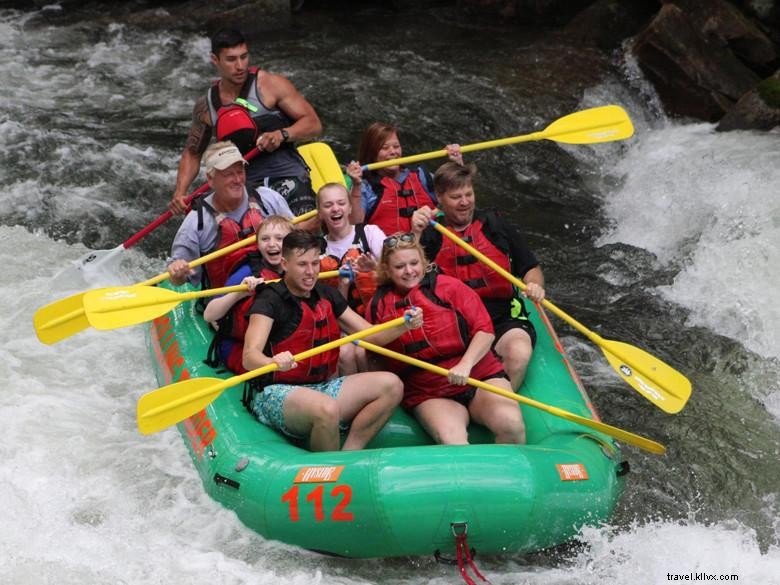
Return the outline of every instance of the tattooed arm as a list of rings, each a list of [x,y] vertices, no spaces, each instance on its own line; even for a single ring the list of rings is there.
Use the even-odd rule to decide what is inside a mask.
[[[175,190],[169,208],[175,213],[180,214],[185,213],[186,207],[184,200],[190,185],[199,172],[201,156],[205,150],[211,138],[212,130],[205,95],[197,100],[193,110],[193,119],[189,134],[185,143],[178,169]]]

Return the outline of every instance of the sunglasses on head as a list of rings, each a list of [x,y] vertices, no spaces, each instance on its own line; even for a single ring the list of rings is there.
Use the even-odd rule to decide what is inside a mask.
[[[386,238],[383,242],[383,247],[391,249],[397,246],[399,242],[411,243],[415,243],[415,235],[410,232],[392,236]]]

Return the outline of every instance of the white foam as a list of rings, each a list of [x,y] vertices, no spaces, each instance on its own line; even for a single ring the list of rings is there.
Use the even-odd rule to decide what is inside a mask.
[[[643,248],[653,253],[662,267],[678,267],[679,271],[672,284],[658,289],[667,298],[691,310],[687,325],[701,325],[739,341],[748,348],[766,357],[780,357],[780,233],[780,152],[777,134],[745,132],[716,133],[711,124],[660,127],[637,137],[632,146],[616,166],[615,173],[625,179],[620,188],[605,195],[604,210],[615,227],[599,239],[600,244],[622,242]]]

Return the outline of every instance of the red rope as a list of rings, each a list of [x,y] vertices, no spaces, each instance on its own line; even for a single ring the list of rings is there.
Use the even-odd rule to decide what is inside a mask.
[[[455,535],[456,541],[456,555],[458,567],[464,582],[468,585],[478,585],[467,572],[466,563],[476,576],[484,582],[490,583],[479,571],[476,566],[469,551],[466,533]]]

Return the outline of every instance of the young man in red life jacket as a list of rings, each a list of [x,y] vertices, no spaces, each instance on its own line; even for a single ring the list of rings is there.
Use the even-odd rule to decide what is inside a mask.
[[[473,181],[477,166],[471,164],[464,166],[446,162],[435,172],[434,185],[443,218],[437,218],[436,211],[428,207],[417,210],[412,217],[413,231],[419,235],[427,257],[437,264],[443,273],[453,276],[467,284],[479,294],[493,321],[496,339],[494,348],[503,361],[504,368],[515,391],[520,387],[535,343],[536,333],[525,308],[523,295],[532,301],[539,302],[544,298],[544,277],[538,261],[519,230],[494,213],[476,209]],[[435,219],[497,264],[522,280],[529,287],[520,295],[510,282],[430,226],[429,219]]]
[[[411,214],[419,207],[436,205],[431,173],[422,167],[414,168],[396,165],[372,171],[362,171],[361,165],[401,158],[403,154],[397,128],[391,124],[375,122],[366,129],[362,136],[358,152],[359,162],[351,160],[346,170],[352,181],[350,196],[352,203],[351,221],[356,224],[363,222],[376,225],[386,234],[411,231]],[[450,161],[463,164],[459,144],[450,144],[445,147]]]
[[[292,217],[291,211],[282,197],[271,189],[260,187],[248,194],[245,185],[245,162],[237,147],[229,142],[219,142],[210,146],[204,154],[204,159],[207,179],[214,192],[203,199],[184,219],[174,239],[168,271],[171,275],[171,282],[178,286],[188,280],[196,285],[201,283],[201,266],[192,271],[187,264],[203,255],[228,246],[253,234],[265,216],[275,214]],[[206,281],[209,287],[221,287],[238,267],[245,262],[253,247],[247,246],[205,264]]]
[[[202,317],[218,331],[209,350],[208,364],[215,366],[221,364],[234,373],[241,374],[245,372],[242,363],[243,345],[248,323],[247,312],[254,301],[254,297],[257,286],[267,281],[279,279],[283,276],[281,264],[282,243],[284,238],[294,228],[288,219],[275,214],[266,218],[257,228],[257,252],[249,253],[249,262],[243,265],[227,279],[225,286],[245,284],[250,288],[247,292],[236,292],[212,298],[206,307]]]
[[[371,372],[335,377],[339,350],[334,349],[297,363],[293,359],[294,354],[339,339],[342,329],[354,333],[371,326],[348,306],[345,299],[334,289],[320,284],[317,279],[320,268],[321,239],[308,232],[296,230],[285,236],[283,247],[284,281],[261,287],[249,312],[249,325],[245,339],[243,365],[249,371],[275,362],[280,368],[260,381],[261,390],[249,400],[250,408],[260,421],[293,438],[300,439],[308,437],[311,451],[334,451],[339,449],[341,428],[350,425],[342,450],[362,449],[382,427],[402,398],[403,386],[397,375],[387,372]],[[381,345],[388,343],[406,331],[422,326],[422,310],[409,309],[409,321],[401,325],[369,336],[368,340]]]
[[[296,216],[315,208],[314,199],[307,167],[293,146],[293,142],[312,139],[321,133],[322,127],[317,112],[286,77],[249,66],[249,53],[245,39],[239,31],[232,29],[222,29],[211,38],[211,60],[221,77],[206,94],[197,99],[194,107],[192,123],[179,164],[175,189],[169,208],[173,211],[182,214],[186,209],[183,201],[192,182],[198,174],[201,156],[214,133],[218,141],[234,140],[244,155],[256,144],[261,153],[251,160],[247,172],[247,183],[250,189],[259,185],[271,188],[282,194]]]

